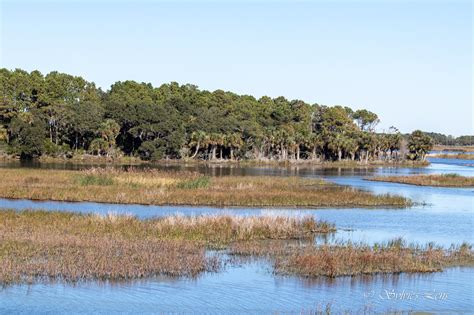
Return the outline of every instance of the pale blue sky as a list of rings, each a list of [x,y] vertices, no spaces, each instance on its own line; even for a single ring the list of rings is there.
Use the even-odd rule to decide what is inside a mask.
[[[1,0],[1,16],[0,67],[39,70],[44,73],[54,70],[80,75],[107,90],[114,81],[130,79],[152,83],[157,86],[165,82],[193,83],[206,90],[223,89],[243,94],[279,96],[330,105],[341,104],[356,108],[369,108],[381,117],[380,131],[394,124],[405,133],[417,128],[457,135],[473,133],[472,72],[472,1],[314,1],[310,2],[278,1],[241,2],[219,1],[176,1],[172,2],[146,1],[11,1]]]

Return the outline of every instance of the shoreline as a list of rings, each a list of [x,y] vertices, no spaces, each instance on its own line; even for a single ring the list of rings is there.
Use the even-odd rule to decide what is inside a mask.
[[[414,168],[425,167],[431,164],[427,161],[391,160],[387,161],[378,160],[369,162],[348,160],[334,161],[307,160],[303,159],[299,160],[287,160],[283,161],[277,160],[236,160],[222,159],[211,160],[189,159],[164,159],[153,161],[145,161],[135,157],[123,157],[114,159],[107,157],[101,157],[89,155],[84,155],[77,157],[69,158],[45,156],[35,159],[22,161],[19,157],[6,156],[0,157],[0,161],[15,161],[34,164],[37,163],[54,164],[97,165],[126,166],[180,165],[230,166],[246,167],[259,166],[282,167],[291,167],[298,166],[316,168],[363,168],[386,167],[410,167]]]

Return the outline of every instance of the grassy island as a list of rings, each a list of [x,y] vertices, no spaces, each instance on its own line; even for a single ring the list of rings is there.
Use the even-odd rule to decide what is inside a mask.
[[[142,170],[132,169],[125,170],[110,168],[93,168],[82,171],[48,170],[34,169],[0,169],[0,197],[6,198],[42,200],[79,201],[165,205],[190,205],[272,207],[373,207],[382,206],[405,207],[411,205],[411,201],[402,197],[390,195],[377,195],[356,189],[334,185],[319,179],[308,179],[297,177],[233,176],[219,177],[208,177],[194,172],[173,172],[148,169]]]
[[[307,277],[317,277],[321,276],[332,277],[383,274],[439,272],[445,267],[456,266],[474,266],[474,253],[470,244],[464,243],[457,246],[453,245],[447,250],[432,244],[422,245],[409,245],[401,239],[396,239],[389,242],[372,245],[345,243],[346,244],[316,246],[312,245],[302,247],[273,241],[264,243],[251,241],[234,244],[231,250],[236,255],[247,255],[265,257],[272,261],[275,273],[297,275]]]
[[[42,280],[60,280],[65,281],[133,279],[159,275],[178,276],[195,276],[202,272],[219,270],[222,264],[217,255],[206,255],[206,249],[225,246],[232,242],[271,239],[292,239],[309,237],[315,233],[327,233],[334,230],[333,226],[325,222],[317,222],[311,217],[252,217],[210,216],[189,217],[175,216],[144,221],[128,216],[106,215],[85,215],[59,212],[29,211],[17,212],[3,209],[0,213],[0,283],[4,284]]]
[[[462,176],[455,174],[445,174],[441,175],[422,175],[400,176],[385,176],[366,178],[369,180],[373,181],[390,182],[399,183],[422,186],[452,187],[474,187],[474,177],[468,177]]]

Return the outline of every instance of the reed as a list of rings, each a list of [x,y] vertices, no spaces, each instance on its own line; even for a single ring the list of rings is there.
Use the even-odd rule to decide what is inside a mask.
[[[408,245],[402,240],[398,239],[384,244],[369,245],[348,243],[335,245],[307,246],[296,246],[290,243],[280,242],[272,242],[264,244],[255,242],[238,243],[232,246],[232,253],[239,255],[264,256],[272,260],[275,273],[282,274],[290,274],[308,277],[317,277],[321,276],[330,277],[365,275],[408,273],[421,273],[441,271],[444,267],[463,265],[474,266],[474,255],[471,245],[464,243],[458,246],[452,246],[447,250],[429,243],[423,246],[417,245]]]
[[[79,281],[84,280],[110,280],[131,279],[161,275],[194,277],[201,273],[218,271],[223,265],[218,255],[205,255],[208,248],[223,247],[231,243],[246,240],[289,239],[309,237],[313,234],[333,231],[335,227],[325,222],[317,222],[313,217],[262,217],[208,216],[186,217],[179,215],[149,220],[139,220],[135,217],[112,214],[102,215],[85,215],[60,212],[2,210],[0,214],[0,283],[30,282],[41,280]]]
[[[81,171],[26,169],[0,169],[0,175],[3,179],[0,183],[0,198],[22,198],[39,200],[84,201],[165,205],[189,205],[271,207],[375,207],[379,206],[406,207],[412,205],[410,200],[399,196],[387,195],[376,195],[365,191],[333,185],[322,180],[296,177],[241,176],[207,177],[197,173],[187,172],[171,172],[148,169],[142,170],[132,169],[124,170],[113,168],[94,168]]]
[[[400,183],[413,185],[424,186],[454,187],[474,187],[474,177],[467,177],[456,174],[443,174],[441,175],[421,175],[399,176],[391,176],[371,177],[366,180],[376,181]]]

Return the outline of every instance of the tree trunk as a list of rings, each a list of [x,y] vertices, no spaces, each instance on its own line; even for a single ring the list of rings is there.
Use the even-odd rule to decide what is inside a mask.
[[[300,147],[298,146],[296,150],[296,160],[300,160]]]
[[[220,160],[224,159],[223,158],[223,149],[221,145],[220,150]]]
[[[341,161],[342,157],[342,151],[340,148],[338,151],[338,161]]]
[[[79,150],[78,149],[78,135],[76,132],[75,143],[75,151]]]
[[[216,152],[217,148],[214,144],[212,147],[211,160],[215,160],[216,158]]]
[[[370,151],[366,151],[365,158],[365,164],[368,164],[369,152]]]
[[[196,146],[196,150],[192,157],[190,158],[194,159],[197,155],[200,148],[200,143],[198,142]]]
[[[230,160],[234,160],[233,147],[230,147]]]
[[[317,157],[316,152],[316,146],[313,146],[312,153],[312,160],[316,160]]]

